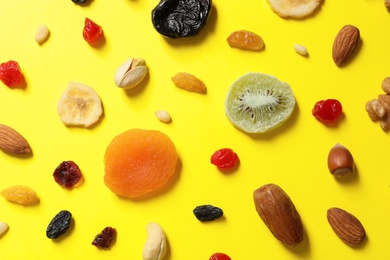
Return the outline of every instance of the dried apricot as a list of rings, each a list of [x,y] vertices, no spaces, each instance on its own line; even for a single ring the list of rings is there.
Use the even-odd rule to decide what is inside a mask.
[[[262,50],[264,46],[264,42],[262,38],[258,35],[252,32],[244,30],[240,30],[238,31],[232,32],[230,36],[226,39],[230,47],[238,48],[247,50],[258,51]]]
[[[40,201],[37,195],[37,194],[33,189],[28,186],[20,185],[14,185],[16,186],[11,186],[2,190],[1,195],[7,200],[11,202],[23,205],[30,205],[35,204]]]
[[[195,93],[205,94],[206,92],[206,88],[205,83],[193,75],[189,73],[183,72],[179,72],[181,73],[178,73],[174,76],[171,79],[176,86],[182,89],[184,89],[191,92],[197,92]]]
[[[178,158],[175,147],[171,139],[165,134],[156,130],[132,129],[122,133],[115,137],[107,147],[104,158],[105,168],[104,182],[107,187],[117,195],[131,199],[141,198],[145,198],[145,194],[149,196],[167,186],[173,179],[176,169]]]

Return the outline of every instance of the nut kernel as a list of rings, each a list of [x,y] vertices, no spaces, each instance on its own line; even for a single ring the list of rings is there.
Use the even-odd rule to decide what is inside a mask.
[[[114,77],[115,84],[119,87],[125,89],[130,89],[134,87],[140,83],[144,78],[146,76],[147,72],[146,62],[141,58],[134,58],[136,59],[131,58],[123,63],[117,70]]]
[[[293,46],[295,51],[299,54],[303,56],[305,56],[309,53],[308,52],[305,46],[298,44],[294,44],[294,46]]]
[[[42,44],[46,41],[48,37],[50,32],[49,31],[48,27],[45,25],[41,25],[37,30],[35,36],[35,40],[38,44]]]
[[[156,117],[162,122],[167,123],[171,121],[171,117],[169,113],[167,111],[163,110],[159,110],[155,112]]]
[[[330,150],[330,151],[328,155],[328,168],[331,174],[332,174],[337,177],[342,177],[347,175],[353,171],[354,165],[354,161],[352,155],[348,149],[342,145],[338,143]]]

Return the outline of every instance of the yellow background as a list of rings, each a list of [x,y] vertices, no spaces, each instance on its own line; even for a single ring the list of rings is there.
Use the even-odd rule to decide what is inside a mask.
[[[146,236],[145,226],[150,222],[158,222],[165,231],[169,246],[166,259],[207,259],[215,252],[224,252],[234,259],[389,259],[390,209],[389,205],[390,193],[389,135],[381,130],[379,124],[371,121],[364,108],[366,102],[382,93],[381,82],[389,74],[390,18],[382,0],[363,0],[325,1],[314,16],[301,20],[282,19],[273,12],[265,0],[231,1],[214,0],[208,23],[198,36],[185,39],[167,39],[156,32],[151,23],[151,11],[159,2],[139,0],[92,1],[86,6],[74,5],[71,0],[53,1],[1,0],[0,17],[0,61],[17,60],[28,83],[25,89],[11,89],[0,83],[0,123],[13,127],[29,141],[33,151],[33,157],[21,158],[0,152],[0,189],[15,185],[28,185],[39,194],[40,204],[30,207],[17,206],[0,197],[0,220],[9,224],[9,231],[0,238],[0,259],[140,259]],[[105,186],[103,180],[104,170],[103,157],[106,147],[115,135],[132,128],[155,129],[166,133],[175,144],[181,163],[180,175],[174,185],[167,191],[148,200],[136,202],[119,198]],[[264,135],[248,135],[233,127],[224,115],[224,101],[231,83],[244,74],[251,71],[271,74],[291,85],[296,97],[297,105],[292,116],[282,127]],[[274,238],[255,211],[252,194],[255,189],[266,183],[275,183],[282,187],[291,198],[300,214],[305,228],[305,238],[301,245],[293,249],[287,248]],[[70,81],[77,81],[93,87],[100,96],[104,106],[104,117],[95,127],[88,129],[63,126],[55,106]],[[366,228],[367,240],[361,248],[353,249],[343,243],[332,231],[326,219],[326,210],[334,206],[343,208],[356,216]],[[345,24],[353,24],[361,30],[361,44],[356,54],[346,66],[339,68],[333,62],[331,54],[334,36]],[[113,76],[119,65],[130,57],[142,57],[150,70],[142,84],[126,92],[114,85]],[[329,174],[326,163],[328,151],[336,143],[342,143],[353,153],[357,171],[349,178],[340,181]],[[336,126],[326,127],[310,115],[314,102],[326,98],[337,98],[343,105],[343,118]],[[55,183],[51,173],[63,160],[74,160],[81,168],[85,181],[80,187],[68,191]],[[225,40],[231,32],[240,29],[250,30],[263,37],[266,48],[259,53],[230,48]],[[51,219],[63,208],[73,213],[74,224],[64,237],[55,242],[45,237],[45,230]],[[224,175],[209,162],[213,151],[229,146],[239,155],[241,162],[237,171]],[[181,71],[192,73],[205,82],[208,90],[206,96],[177,89],[169,78]],[[101,25],[104,31],[105,43],[98,48],[93,48],[82,39],[82,30],[86,16]],[[224,209],[224,218],[208,223],[200,223],[191,211],[200,204],[211,204]],[[119,235],[110,250],[100,250],[91,245],[93,238],[106,226],[116,227]],[[34,40],[36,29],[42,24],[47,25],[51,33],[47,42],[40,46]],[[174,120],[169,124],[160,123],[153,113],[159,109],[168,110]],[[295,42],[306,46],[310,56],[302,57],[292,49]]]

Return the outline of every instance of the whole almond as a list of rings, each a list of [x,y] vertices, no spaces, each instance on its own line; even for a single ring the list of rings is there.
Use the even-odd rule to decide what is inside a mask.
[[[355,50],[358,45],[360,38],[360,33],[359,29],[352,25],[345,25],[338,33],[336,36],[333,44],[332,55],[334,62],[339,66],[345,62],[351,57]]]
[[[297,246],[303,239],[304,233],[302,222],[300,216],[290,198],[277,184],[266,184],[255,190],[253,195],[256,209],[258,214],[274,236],[284,244],[291,247]]]
[[[0,149],[4,151],[5,152],[15,154],[26,154],[31,153],[31,149],[28,142],[26,140],[22,135],[12,128],[8,126],[1,124],[0,125]]]
[[[364,227],[361,223],[355,216],[348,212],[342,209],[334,207],[327,210],[327,218],[330,225],[333,230],[339,238],[349,246],[356,247],[360,245],[364,242],[366,235]]]

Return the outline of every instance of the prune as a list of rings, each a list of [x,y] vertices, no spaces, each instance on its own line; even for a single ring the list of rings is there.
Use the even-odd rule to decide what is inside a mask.
[[[92,243],[92,245],[93,245],[99,248],[108,248],[115,237],[117,232],[116,233],[116,229],[111,227],[106,227],[97,235],[96,236]]]
[[[86,0],[72,0],[72,2],[77,4],[81,4],[86,2]]]
[[[71,188],[75,185],[80,181],[82,176],[79,168],[77,164],[76,164],[72,161],[63,161],[55,170],[53,174],[53,176],[56,182],[61,186],[67,188]]]
[[[155,29],[161,34],[173,38],[193,36],[197,35],[206,23],[211,9],[212,0],[160,0],[159,4],[152,10],[152,22]]]
[[[194,214],[197,219],[201,221],[210,221],[214,220],[223,216],[223,212],[222,209],[219,208],[211,205],[200,205],[202,206],[197,206],[193,211]]]
[[[65,233],[68,229],[71,221],[72,215],[69,211],[65,210],[61,210],[51,221],[46,230],[46,236],[51,239],[55,239],[59,237]]]

